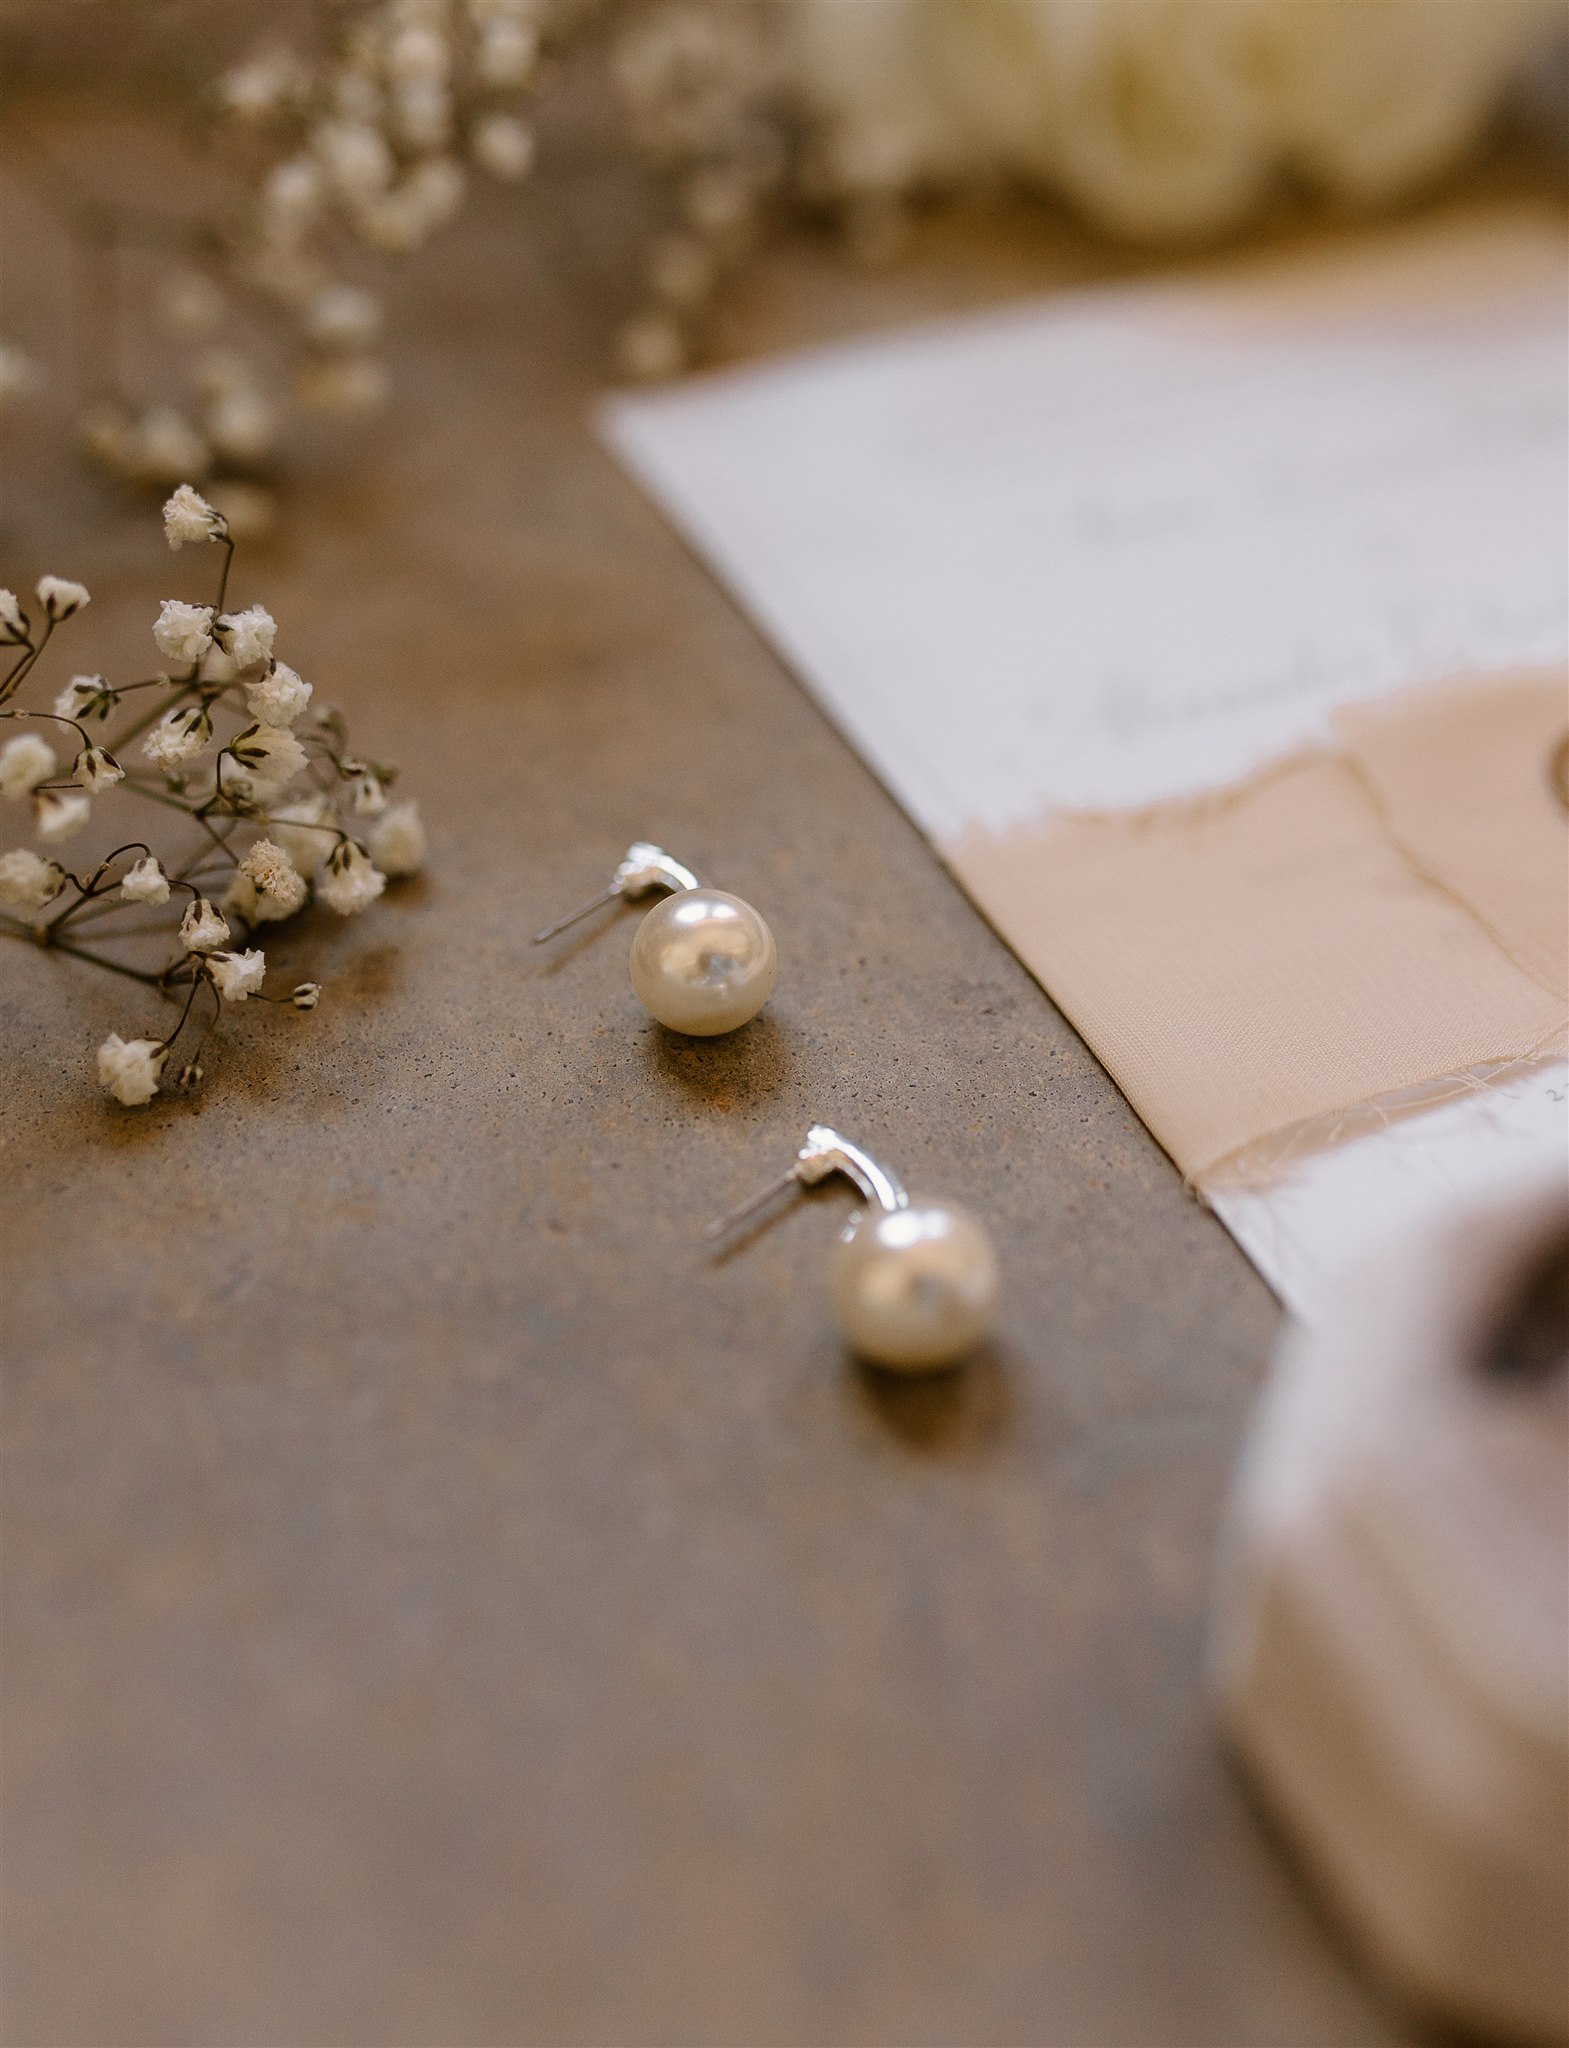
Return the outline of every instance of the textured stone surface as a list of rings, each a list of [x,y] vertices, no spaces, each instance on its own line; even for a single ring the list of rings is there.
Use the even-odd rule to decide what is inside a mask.
[[[312,457],[285,539],[240,566],[238,593],[277,610],[283,651],[405,769],[432,825],[431,872],[350,927],[315,914],[273,942],[279,966],[327,985],[315,1017],[250,1010],[228,1021],[199,1100],[117,1113],[91,1088],[90,1047],[150,1021],[141,990],[11,944],[0,957],[6,1457],[3,1524],[6,2038],[19,2043],[1040,2044],[1040,2048],[1318,2048],[1394,2038],[1235,1788],[1206,1726],[1198,1679],[1205,1586],[1218,1503],[1276,1320],[1270,1297],[1054,1011],[843,744],[585,430],[627,231],[616,186],[579,174],[546,231],[490,203],[407,287],[396,415],[336,465]],[[1006,1263],[1000,1339],[964,1377],[887,1385],[846,1365],[825,1302],[826,1255],[849,1195],[823,1191],[713,1265],[701,1225],[780,1168],[815,1117],[862,1135],[911,1181],[985,1215]],[[764,1019],[731,1041],[676,1041],[648,1024],[627,987],[628,914],[539,956],[530,932],[589,892],[642,834],[763,908],[780,942],[780,988]],[[887,277],[846,277],[810,248],[778,256],[738,303],[732,347],[843,329],[1105,268],[1094,246],[1036,216],[932,229]],[[2,514],[8,571],[79,573],[95,590],[71,665],[128,664],[187,562],[40,455],[48,409],[13,442]],[[12,275],[37,256],[13,207]]]

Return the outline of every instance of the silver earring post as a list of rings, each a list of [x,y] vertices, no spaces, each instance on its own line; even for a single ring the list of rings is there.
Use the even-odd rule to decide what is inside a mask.
[[[812,1186],[837,1172],[850,1179],[871,1207],[889,1214],[909,1206],[909,1197],[899,1179],[862,1148],[827,1125],[813,1125],[790,1168],[774,1182],[708,1226],[705,1236],[711,1241],[726,1237],[736,1226],[792,1186]]]
[[[621,898],[634,899],[658,889],[674,892],[697,890],[701,885],[694,873],[658,846],[648,842],[636,842],[628,850],[608,886],[588,901],[536,934],[532,943],[544,943],[602,907]]]

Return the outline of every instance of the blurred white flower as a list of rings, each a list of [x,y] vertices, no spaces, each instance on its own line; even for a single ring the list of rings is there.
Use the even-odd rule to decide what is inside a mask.
[[[26,643],[28,623],[26,615],[22,611],[14,592],[7,589],[0,589],[0,645],[19,645]]]
[[[50,779],[57,771],[58,759],[54,750],[45,740],[33,733],[22,733],[6,742],[0,749],[0,796],[12,801],[19,801],[28,797],[38,785]]]
[[[301,800],[270,808],[267,820],[268,837],[284,850],[294,867],[307,878],[314,876],[338,841],[338,830],[333,821],[333,805],[320,793]]]
[[[79,722],[91,720],[103,721],[108,717],[116,701],[115,694],[102,675],[78,675],[62,688],[54,700],[53,708],[56,716]]]
[[[427,853],[427,836],[415,801],[405,801],[389,807],[376,822],[368,836],[368,851],[375,864],[390,879],[414,874],[422,867]]]
[[[535,144],[533,132],[526,123],[512,116],[492,112],[474,123],[469,136],[470,152],[474,161],[495,178],[509,182],[521,180],[532,167],[535,156]]]
[[[88,823],[91,813],[91,799],[80,791],[43,790],[34,797],[34,825],[38,837],[45,842],[57,843],[75,836]]]
[[[323,347],[352,350],[366,347],[376,338],[381,326],[381,305],[373,294],[361,288],[345,284],[334,284],[319,291],[306,306],[303,323],[307,334]]]
[[[56,864],[27,849],[17,849],[0,855],[0,903],[14,910],[33,912],[43,908],[57,895],[64,882],[63,872]]]

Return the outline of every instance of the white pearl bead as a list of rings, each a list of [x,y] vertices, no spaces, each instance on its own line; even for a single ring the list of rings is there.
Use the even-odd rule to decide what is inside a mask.
[[[998,1288],[998,1264],[989,1236],[979,1222],[958,1206],[913,1196],[909,1207],[890,1212],[869,1208],[852,1218],[835,1247],[830,1268],[831,1297],[850,1347],[871,1362],[902,1371],[919,1372],[955,1364],[987,1334],[993,1320]]]
[[[756,910],[740,899],[712,888],[681,891],[662,900],[643,919],[633,937],[630,964],[632,985],[639,999],[659,1023],[677,1031],[701,1037],[736,1030],[756,1015],[774,988],[778,955],[771,930]]]

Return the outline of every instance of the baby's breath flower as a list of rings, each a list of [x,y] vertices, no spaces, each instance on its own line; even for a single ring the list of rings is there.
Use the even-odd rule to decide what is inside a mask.
[[[492,112],[475,123],[469,138],[470,153],[474,161],[492,176],[506,182],[514,182],[526,177],[534,162],[535,146],[533,133],[525,123],[509,115]]]
[[[127,872],[120,883],[120,892],[123,898],[133,902],[159,904],[167,901],[170,891],[168,879],[156,857],[149,855],[134,864]]]
[[[8,741],[0,750],[0,795],[12,801],[20,801],[29,796],[38,785],[50,779],[57,772],[58,762],[54,749],[37,734],[23,733]]]
[[[312,1010],[317,1006],[321,992],[319,983],[314,982],[306,982],[296,986],[291,995],[290,1000],[293,1006],[302,1011]]]
[[[90,603],[90,593],[81,583],[51,575],[45,575],[39,579],[36,589],[38,600],[50,620],[57,623],[69,617]]]
[[[214,448],[228,461],[244,465],[257,463],[269,452],[276,438],[278,425],[276,411],[260,391],[251,388],[227,393],[211,402],[204,414],[204,425]]]
[[[273,616],[262,606],[254,605],[239,613],[221,615],[212,626],[212,635],[241,672],[271,659],[276,627]]]
[[[338,840],[331,803],[320,793],[305,799],[269,809],[267,820],[268,836],[284,850],[294,867],[307,878],[314,876]]]
[[[531,25],[502,18],[487,23],[476,47],[475,64],[479,78],[485,85],[500,90],[516,89],[526,83],[537,57],[538,35]]]
[[[178,550],[183,544],[220,541],[225,537],[225,522],[215,508],[189,484],[182,482],[163,506],[163,517],[166,537],[172,550]]]
[[[106,721],[118,698],[102,675],[77,675],[59,692],[54,702],[54,712],[59,717],[79,722],[90,720]]]
[[[381,325],[381,306],[373,294],[356,286],[339,283],[324,288],[313,297],[305,310],[304,327],[309,337],[324,348],[352,350],[367,347],[375,338]]]
[[[427,851],[427,839],[416,801],[405,801],[392,806],[383,812],[368,835],[368,850],[377,867],[390,879],[415,874],[423,866]]]
[[[353,778],[350,788],[351,807],[355,815],[363,817],[377,817],[387,808],[388,796],[384,784],[372,770],[367,769]]]
[[[266,969],[265,953],[258,949],[241,952],[213,952],[208,957],[208,966],[220,997],[227,1002],[242,1002],[261,989]]]
[[[182,412],[165,404],[147,409],[128,429],[125,447],[125,465],[133,476],[149,485],[165,486],[192,475],[204,476],[212,467],[212,452],[207,442]]]
[[[168,1056],[168,1048],[160,1042],[147,1039],[124,1040],[116,1033],[110,1033],[97,1050],[97,1069],[100,1085],[119,1102],[127,1106],[143,1106],[157,1093],[164,1064]]]
[[[175,708],[165,713],[143,742],[143,753],[148,760],[167,773],[199,755],[211,741],[213,730],[210,718],[202,706],[193,704]]]
[[[312,694],[312,685],[306,682],[287,664],[275,662],[267,673],[245,683],[247,705],[253,717],[262,724],[277,727],[291,727],[305,710]]]
[[[54,863],[27,849],[17,849],[0,855],[0,902],[13,909],[31,913],[41,909],[57,895],[64,881],[63,871]]]
[[[28,621],[14,593],[8,589],[0,589],[0,645],[23,645],[28,643]]]
[[[212,645],[212,608],[170,599],[163,602],[159,617],[153,629],[153,636],[159,649],[169,660],[183,665],[199,661]]]
[[[252,907],[245,913],[251,922],[275,922],[291,916],[304,905],[309,885],[282,848],[266,837],[254,842],[241,863],[234,881],[250,884]]]
[[[179,929],[179,938],[189,953],[209,953],[225,945],[230,936],[230,928],[207,898],[197,896],[186,910]]]
[[[227,751],[245,772],[253,799],[266,802],[272,794],[279,793],[306,767],[308,757],[298,739],[287,728],[258,723],[247,728],[230,741]]]
[[[327,122],[314,129],[311,140],[313,150],[339,194],[350,203],[362,203],[385,191],[395,172],[395,158],[380,131],[367,124],[352,122]]]
[[[123,779],[125,771],[114,757],[100,746],[93,745],[83,748],[77,756],[73,766],[73,777],[87,792],[98,793]]]
[[[316,885],[318,897],[340,915],[347,916],[361,911],[383,893],[387,877],[372,864],[364,848],[352,840],[344,840],[334,848]]]
[[[79,791],[41,790],[34,796],[34,824],[38,837],[47,842],[59,842],[75,836],[88,822],[91,812],[90,797]]]

